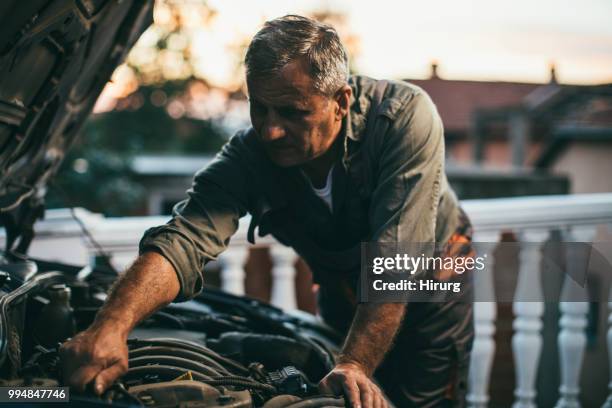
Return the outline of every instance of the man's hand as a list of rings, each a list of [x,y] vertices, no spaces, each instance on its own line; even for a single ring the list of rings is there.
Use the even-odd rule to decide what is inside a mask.
[[[319,386],[320,392],[338,395],[344,394],[348,400],[351,407],[356,408],[386,408],[387,404],[382,392],[378,386],[367,376],[365,371],[358,363],[338,363],[335,368],[320,381]]]
[[[388,406],[378,385],[374,384],[370,377],[389,349],[398,330],[405,313],[406,305],[393,303],[385,304],[370,304],[362,303],[357,306],[357,310],[335,368],[320,382],[319,387],[322,392],[330,392],[337,395],[341,393],[345,394],[351,406],[360,408],[383,407]]]
[[[93,383],[93,391],[100,396],[115,380],[126,372],[128,368],[128,359],[127,336],[117,332],[116,328],[110,327],[96,328],[92,327],[64,343],[60,349],[60,354],[64,383],[79,392],[83,392],[88,384]]]
[[[175,299],[180,289],[180,283],[173,267],[163,256],[153,252],[145,252],[115,283],[104,305],[98,313],[92,325],[86,330],[65,343],[59,351],[63,369],[64,382],[78,391],[83,391],[88,384],[94,381],[94,392],[100,396],[116,379],[127,371],[128,365],[127,339],[130,332],[140,321]]]

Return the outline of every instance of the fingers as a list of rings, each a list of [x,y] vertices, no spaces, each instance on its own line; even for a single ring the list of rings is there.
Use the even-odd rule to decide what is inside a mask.
[[[102,366],[98,364],[91,364],[91,360],[84,361],[79,348],[78,339],[73,339],[61,345],[59,352],[62,369],[62,373],[64,384],[68,385],[78,392],[84,392],[86,384],[92,381],[98,373],[102,370]]]
[[[369,379],[365,379],[358,384],[360,392],[361,402],[361,408],[387,408],[387,403],[383,393],[377,385]]]
[[[97,395],[101,395],[113,382],[127,371],[127,367],[122,362],[118,361],[110,367],[103,370],[95,377],[94,390]]]
[[[380,393],[377,386],[372,383],[370,385],[370,392],[372,396],[372,408],[379,408],[380,406]]]
[[[319,391],[322,393],[328,393],[336,395],[344,394],[349,407],[358,408],[386,408],[387,404],[384,395],[378,386],[362,371],[347,364],[341,364],[329,373],[319,384]]]
[[[70,387],[78,392],[84,392],[86,387],[98,374],[104,368],[99,365],[87,365],[77,369],[72,373],[68,377],[67,382]]]
[[[373,391],[374,397],[374,402],[373,404],[374,408],[387,408],[387,404],[384,396],[382,392],[378,386],[374,384],[372,384]]]
[[[381,402],[379,396],[376,394],[373,395],[373,400],[372,407],[375,408],[381,408]]]
[[[357,389],[356,393],[348,391],[350,387],[346,388],[346,393],[351,407],[364,408],[387,408],[388,405],[382,392],[374,383],[365,381],[358,384],[354,382],[354,385]],[[357,398],[357,394],[360,397],[357,401],[353,398]]]
[[[77,392],[85,392],[88,385],[91,384],[94,392],[100,395],[120,376],[127,371],[128,363],[128,352],[125,339],[112,332],[87,331],[81,333],[62,345],[60,349],[60,357],[62,364],[62,371],[64,382]]]
[[[360,390],[355,381],[348,380],[343,382],[343,386],[345,394],[349,401],[350,406],[354,408],[362,408],[361,401],[361,395]],[[365,404],[363,408],[366,408]]]
[[[362,406],[364,408],[372,408],[374,405],[374,399],[373,390],[369,382],[364,381],[359,384],[359,388]]]

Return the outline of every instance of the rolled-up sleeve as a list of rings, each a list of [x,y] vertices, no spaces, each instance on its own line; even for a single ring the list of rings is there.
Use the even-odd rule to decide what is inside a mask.
[[[155,251],[162,255],[172,264],[179,278],[181,289],[175,301],[183,301],[191,299],[201,291],[203,286],[203,267],[208,261],[213,260],[226,248],[232,235],[236,232],[240,218],[246,214],[249,198],[244,158],[242,154],[244,147],[239,133],[232,138],[210,164],[195,175],[192,186],[187,192],[188,198],[178,203],[173,210],[172,218],[167,224],[147,230],[140,242],[139,252]]]
[[[436,221],[439,202],[441,185],[444,175],[444,143],[442,122],[433,103],[427,94],[419,92],[406,102],[397,118],[391,125],[386,134],[382,145],[375,185],[372,195],[369,218],[373,242],[384,243],[397,243],[424,249],[426,257],[431,255],[436,236]]]

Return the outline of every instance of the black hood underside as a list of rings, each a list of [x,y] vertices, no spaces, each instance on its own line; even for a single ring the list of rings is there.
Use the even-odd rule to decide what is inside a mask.
[[[7,229],[7,250],[19,239],[27,241],[33,222],[43,214],[43,200],[47,181],[55,173],[102,90],[114,70],[123,60],[129,50],[152,21],[153,0],[32,0],[25,2],[21,0],[5,0],[0,3],[0,222]],[[27,247],[27,242],[21,242],[20,247]]]

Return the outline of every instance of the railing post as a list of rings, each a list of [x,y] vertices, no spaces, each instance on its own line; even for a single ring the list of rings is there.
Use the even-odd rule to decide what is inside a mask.
[[[536,394],[535,383],[542,347],[542,338],[541,334],[544,305],[542,301],[542,293],[540,268],[541,256],[541,245],[548,236],[548,231],[537,231],[527,230],[520,235],[521,245],[518,282],[513,305],[513,311],[516,316],[513,325],[515,333],[512,339],[513,354],[516,370],[516,383],[514,408],[536,408],[535,400]]]
[[[586,335],[584,331],[587,325],[588,304],[587,299],[587,290],[572,279],[570,268],[574,270],[575,275],[581,272],[577,268],[588,268],[588,261],[589,253],[582,253],[576,243],[572,246],[572,242],[579,243],[583,242],[588,243],[592,242],[596,231],[595,227],[574,228],[565,234],[565,241],[569,243],[566,255],[567,259],[566,266],[567,270],[563,285],[560,306],[561,316],[559,325],[561,329],[558,338],[561,373],[560,396],[555,408],[580,408],[579,395],[580,390],[579,385],[580,374],[586,343]]]
[[[282,245],[278,244],[271,246],[270,251],[273,263],[272,272],[272,276],[273,280],[272,284],[271,303],[286,310],[296,309],[297,307],[295,284],[295,276],[296,274],[294,264],[297,258],[297,256],[293,249]]]
[[[469,380],[469,390],[466,398],[469,407],[480,408],[486,408],[490,399],[488,391],[490,380],[490,375],[495,353],[496,346],[493,336],[495,332],[495,323],[497,311],[493,281],[493,261],[490,256],[485,258],[485,268],[481,271],[474,271],[474,322],[475,336],[470,359]],[[483,251],[491,247],[491,243],[497,242],[499,234],[495,233],[476,233],[474,235],[474,245],[478,256],[483,256]]]
[[[245,271],[244,267],[249,248],[245,245],[235,245],[233,246],[229,246],[220,256],[222,261],[221,280],[221,289],[227,292],[237,295],[245,295]]]
[[[612,374],[612,302],[608,303],[609,312],[608,321],[607,342],[608,354],[610,371]],[[612,375],[610,375],[610,381],[608,385],[609,395],[602,408],[612,408]],[[609,299],[612,299],[612,287],[609,295]]]

